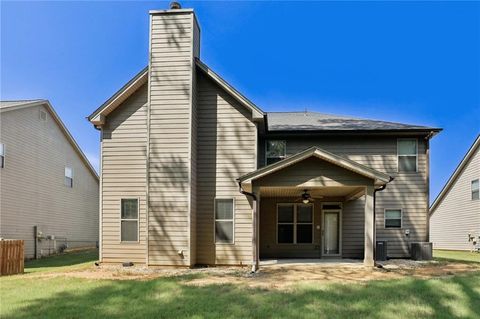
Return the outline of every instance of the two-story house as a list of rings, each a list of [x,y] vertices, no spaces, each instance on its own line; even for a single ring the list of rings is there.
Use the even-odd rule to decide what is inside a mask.
[[[366,265],[374,265],[374,240],[388,240],[388,254],[393,257],[409,257],[409,242],[428,240],[429,139],[441,130],[436,128],[307,112],[265,113],[200,60],[200,28],[193,9],[180,9],[175,3],[171,10],[150,11],[149,65],[88,117],[90,121],[101,133],[101,157],[100,258],[102,262],[130,262],[152,265],[252,265],[256,270],[260,258],[323,258],[336,257],[363,258]]]
[[[16,101],[0,101],[0,238],[24,240],[26,258],[35,258],[56,253],[66,248],[96,247],[99,236],[99,176],[86,157],[48,100],[18,100]]]
[[[437,197],[430,208],[430,239],[433,243],[434,248],[438,249],[457,250],[476,250],[480,249],[480,135],[478,135],[474,142],[466,153]]]

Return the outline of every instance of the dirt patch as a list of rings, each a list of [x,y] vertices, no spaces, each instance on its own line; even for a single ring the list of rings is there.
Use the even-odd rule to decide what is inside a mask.
[[[451,276],[468,272],[480,271],[480,264],[455,262],[429,262],[393,261],[383,265],[383,268],[366,268],[359,264],[355,265],[330,266],[311,264],[313,265],[271,265],[262,267],[260,271],[251,275],[248,268],[230,267],[219,267],[190,269],[164,268],[137,266],[125,268],[120,266],[104,265],[76,271],[56,272],[30,275],[42,278],[48,278],[61,276],[90,279],[125,280],[150,280],[158,278],[170,278],[181,281],[188,285],[202,286],[216,284],[230,284],[269,289],[286,289],[302,283],[326,283],[330,282],[345,283],[363,283],[373,280],[380,280],[397,279],[409,277],[420,278],[427,278]]]

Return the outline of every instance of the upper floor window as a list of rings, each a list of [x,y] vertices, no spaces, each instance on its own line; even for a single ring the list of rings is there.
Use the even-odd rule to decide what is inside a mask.
[[[417,150],[418,148],[416,139],[399,139],[397,142],[398,169],[399,172],[417,172]]]
[[[121,242],[138,242],[138,228],[139,204],[137,198],[121,198]]]
[[[73,186],[73,168],[69,167],[65,167],[65,182],[64,180],[65,186],[72,188]]]
[[[402,210],[400,209],[385,209],[385,228],[401,228],[402,226]]]
[[[478,179],[471,181],[471,196],[472,200],[479,200],[480,198],[480,184],[479,179]]]
[[[267,140],[266,143],[266,164],[268,165],[279,161],[285,158],[286,156],[286,141],[284,140]]]
[[[5,166],[5,145],[1,143],[0,144],[0,168],[4,168]]]
[[[233,197],[229,199],[215,199],[215,243],[234,243],[234,202]]]

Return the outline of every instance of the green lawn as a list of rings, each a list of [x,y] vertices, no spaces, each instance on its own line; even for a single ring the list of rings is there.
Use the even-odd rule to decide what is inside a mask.
[[[440,260],[462,261],[475,262],[476,262],[480,263],[480,253],[475,252],[461,251],[438,250],[434,250],[433,253],[434,258]]]
[[[153,280],[99,280],[62,277],[39,277],[40,272],[70,269],[74,269],[73,259],[82,267],[94,261],[95,253],[90,252],[56,257],[27,264],[27,272],[34,270],[38,272],[0,278],[0,318],[221,318],[479,318],[480,310],[480,272],[446,278],[424,280],[411,278],[407,279],[383,281],[371,281],[365,284],[317,284],[299,285],[289,291],[247,288],[243,286],[232,284],[197,286],[186,285],[189,277],[162,278]]]
[[[76,269],[83,268],[91,266],[94,262],[98,260],[98,250],[81,250],[79,251],[73,252],[36,260],[28,261],[25,264],[25,272],[28,273],[42,272],[53,271],[63,271],[71,269]]]

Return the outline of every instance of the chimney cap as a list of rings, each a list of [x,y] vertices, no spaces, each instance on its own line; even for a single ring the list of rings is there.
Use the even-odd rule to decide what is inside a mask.
[[[181,9],[181,6],[179,2],[173,1],[170,4],[170,9],[174,10],[177,9]]]

